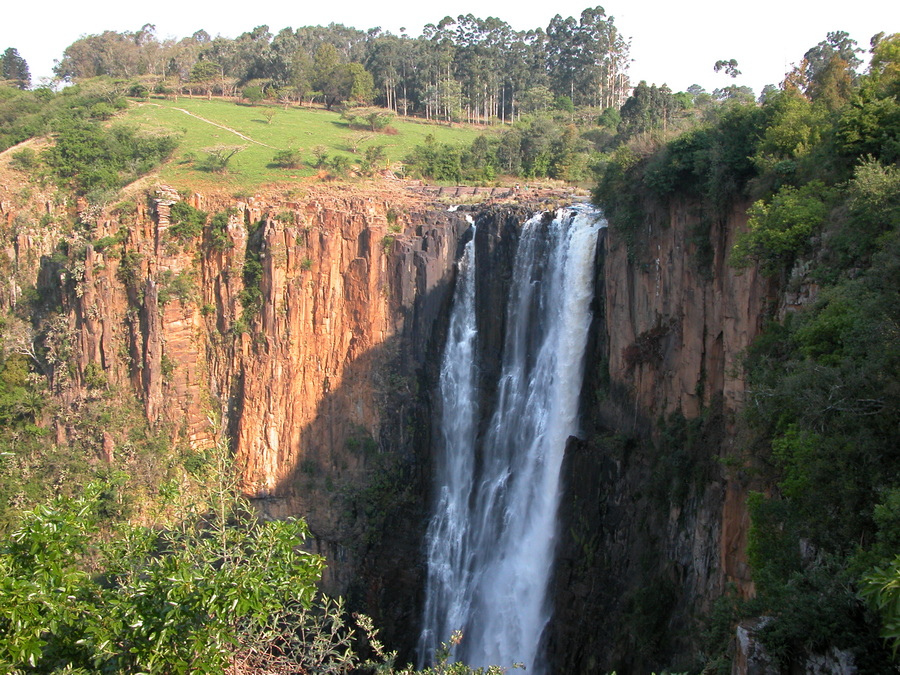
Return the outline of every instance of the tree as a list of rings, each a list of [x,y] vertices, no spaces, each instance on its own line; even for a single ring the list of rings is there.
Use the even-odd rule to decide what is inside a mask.
[[[718,60],[714,66],[714,71],[717,73],[724,70],[726,74],[733,78],[735,78],[741,74],[741,71],[737,69],[738,63],[734,58],[729,60]]]
[[[755,98],[753,90],[747,86],[732,85],[722,88],[718,88],[714,90],[712,95],[715,100],[722,101],[736,101],[741,103],[750,104],[755,103]]]
[[[768,84],[763,87],[758,98],[758,103],[763,104],[770,100],[771,98],[779,92],[779,90],[777,86],[773,84]]]
[[[649,87],[645,81],[641,81],[621,109],[621,122],[619,126],[619,132],[628,137],[659,128],[665,130],[683,106],[666,85],[657,88],[655,84]]]
[[[244,98],[249,101],[251,105],[255,105],[263,100],[265,96],[262,87],[258,85],[252,85],[244,88],[242,93]]]
[[[855,69],[862,63],[857,54],[862,51],[845,31],[827,33],[826,39],[807,51],[799,66],[795,66],[785,77],[784,89],[794,88],[800,91],[813,101],[821,100],[831,109],[837,109],[849,100],[858,79]]]
[[[374,97],[374,81],[372,75],[365,69],[361,63],[347,63],[347,67],[351,84],[348,98],[355,103],[363,104],[365,105],[370,103]]]
[[[831,196],[830,191],[819,181],[813,181],[799,189],[786,185],[767,202],[759,199],[749,210],[748,230],[739,235],[733,250],[731,261],[736,267],[746,267],[752,262],[758,262],[766,274],[773,274],[784,271],[808,245],[810,237],[821,228],[829,212]]]
[[[219,146],[208,147],[203,149],[207,156],[200,162],[199,168],[202,170],[215,173],[226,173],[230,160],[238,153],[245,149],[246,146],[237,146],[217,145]]]
[[[552,19],[546,30],[547,41],[546,45],[547,61],[552,88],[556,94],[569,96],[576,105],[619,106],[625,98],[628,87],[624,74],[627,68],[629,44],[619,35],[612,16],[608,18],[602,6],[583,10],[578,22],[572,16],[564,19],[558,14]]]
[[[341,54],[334,45],[327,43],[321,45],[316,52],[312,65],[312,87],[322,94],[327,109],[331,109],[336,103],[347,100],[350,96],[354,82],[353,74],[341,60]]]
[[[869,76],[882,96],[895,96],[900,94],[900,33],[896,33],[886,36],[882,33],[872,37],[871,48],[872,55],[869,67]]]
[[[213,88],[217,79],[221,76],[223,71],[219,64],[210,61],[202,60],[194,64],[190,73],[190,82],[198,85],[206,90],[207,97],[211,98]]]
[[[27,62],[19,54],[15,48],[10,47],[6,49],[0,57],[0,80],[4,80],[9,82],[20,89],[28,89],[31,84],[31,77]]]
[[[173,526],[160,529],[121,523],[108,537],[99,537],[100,515],[110,495],[107,486],[92,483],[75,499],[60,497],[24,515],[17,529],[0,546],[0,662],[5,669],[28,668],[47,671],[65,667],[114,672],[222,672],[234,653],[268,635],[291,614],[295,620],[312,604],[324,564],[320,557],[297,550],[309,532],[301,520],[260,522],[238,496],[229,479],[213,479],[209,510],[196,511]]]
[[[546,111],[552,107],[554,100],[554,96],[551,90],[547,86],[541,85],[531,87],[519,95],[519,108],[522,113],[529,114]]]

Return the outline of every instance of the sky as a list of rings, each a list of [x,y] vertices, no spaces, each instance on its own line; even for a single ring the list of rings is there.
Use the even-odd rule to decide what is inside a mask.
[[[630,39],[632,64],[629,71],[633,84],[643,80],[680,91],[696,83],[709,90],[734,84],[749,86],[758,94],[764,85],[780,83],[786,70],[831,31],[844,30],[867,51],[873,34],[900,32],[900,3],[895,0],[804,0],[765,0],[730,2],[719,0],[610,0],[602,4],[624,37]],[[83,35],[100,33],[105,30],[136,31],[148,22],[156,26],[158,38],[189,36],[202,28],[213,36],[235,37],[260,25],[268,25],[273,34],[282,28],[340,23],[364,30],[377,26],[396,34],[404,27],[409,35],[418,35],[425,24],[438,22],[442,17],[471,13],[478,17],[497,16],[517,30],[546,27],[555,14],[578,17],[591,0],[556,0],[550,4],[515,0],[444,0],[440,3],[420,2],[379,3],[372,0],[343,0],[334,3],[314,2],[216,3],[175,0],[156,0],[150,3],[124,0],[46,0],[33,6],[26,2],[9,2],[0,15],[0,50],[14,46],[29,65],[34,83],[52,75],[53,60],[60,59],[65,48]],[[734,80],[712,69],[718,59],[736,59],[743,74]]]

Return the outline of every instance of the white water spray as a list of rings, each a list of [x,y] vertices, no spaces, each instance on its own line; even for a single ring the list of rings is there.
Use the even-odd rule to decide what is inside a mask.
[[[549,224],[538,214],[524,224],[517,252],[507,313],[507,329],[496,405],[482,438],[477,438],[478,410],[473,241],[467,245],[460,267],[440,381],[443,449],[437,460],[438,498],[427,535],[428,571],[425,611],[418,652],[425,663],[454,630],[463,630],[463,639],[453,656],[473,666],[524,664],[529,672],[541,673],[540,640],[551,614],[547,594],[555,549],[560,470],[567,438],[577,433],[578,401],[582,382],[584,354],[591,318],[589,307],[593,292],[593,267],[598,230],[605,224],[596,210],[582,207],[560,210]]]

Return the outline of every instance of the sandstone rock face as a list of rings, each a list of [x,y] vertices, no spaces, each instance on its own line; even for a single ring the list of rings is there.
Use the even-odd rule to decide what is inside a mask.
[[[738,270],[727,263],[737,235],[746,229],[746,208],[735,207],[727,220],[712,226],[708,235],[713,255],[701,264],[697,247],[690,240],[699,223],[687,204],[677,204],[671,208],[669,226],[648,234],[647,250],[650,255],[641,263],[629,262],[626,247],[618,242],[612,229],[604,270],[610,380],[634,398],[629,402],[644,418],[652,420],[678,412],[691,419],[720,398],[727,431],[733,431],[733,415],[743,407],[746,384],[741,365],[741,355],[761,329],[770,304],[775,300],[770,283],[754,267]],[[725,581],[738,583],[747,594],[750,582],[744,551],[748,518],[744,510],[746,492],[737,481],[725,481],[722,505],[719,562]],[[702,526],[698,536],[709,529]]]
[[[556,598],[558,624],[548,637],[559,672],[648,672],[665,667],[688,669],[700,648],[698,618],[730,584],[744,597],[753,593],[746,556],[748,482],[734,450],[734,416],[744,403],[746,384],[741,368],[741,355],[759,331],[774,302],[773,288],[755,269],[736,270],[727,264],[736,234],[746,228],[745,210],[737,206],[725,221],[712,226],[698,251],[699,221],[687,203],[672,205],[663,227],[642,231],[638,250],[628,251],[612,223],[599,264],[595,328],[583,395],[585,418],[585,440],[572,442],[567,455]],[[725,471],[723,458],[733,467]]]
[[[18,272],[0,283],[0,310],[11,307],[34,277],[62,309],[60,330],[71,336],[72,372],[54,372],[51,379],[72,378],[68,386],[54,388],[64,398],[75,398],[98,367],[110,385],[137,391],[149,420],[171,429],[172,437],[199,452],[218,442],[229,443],[237,458],[242,488],[266,516],[304,515],[311,527],[314,548],[328,557],[326,591],[349,595],[352,605],[373,614],[388,645],[403,650],[414,643],[423,578],[421,545],[427,521],[434,391],[452,295],[454,264],[469,226],[464,209],[453,213],[397,190],[326,187],[298,196],[274,193],[238,199],[221,195],[180,195],[166,188],[136,197],[128,213],[83,213],[91,236],[66,235],[72,247],[84,247],[83,261],[64,269],[52,259],[60,233],[23,227],[5,247]],[[683,629],[732,582],[741,595],[753,594],[746,562],[746,493],[751,487],[733,456],[734,413],[742,406],[746,389],[739,358],[773,308],[802,303],[803,297],[780,305],[768,283],[753,270],[736,271],[726,263],[736,233],[747,226],[742,208],[710,229],[702,256],[696,245],[698,222],[687,204],[674,205],[665,227],[645,233],[641,250],[630,254],[611,227],[598,260],[595,315],[583,392],[584,440],[572,439],[567,453],[555,587],[556,617],[546,636],[555,672],[644,672],[688,662],[699,646]],[[508,286],[523,209],[494,207],[467,211],[477,223],[476,247],[482,271],[477,282],[481,395],[490,401],[500,361]],[[181,241],[171,233],[171,206],[181,198],[210,213],[224,214],[218,234]],[[693,450],[683,453],[648,431],[678,413],[682,430],[695,419]],[[105,435],[99,440],[103,461],[115,461],[116,444]],[[12,225],[16,208],[0,198],[0,215]],[[99,246],[99,241],[116,237],[117,246]],[[67,429],[59,425],[56,437],[64,443]],[[721,458],[738,467],[725,471]]]
[[[736,270],[727,263],[736,235],[747,227],[745,208],[734,208],[727,223],[712,226],[708,236],[713,249],[711,258],[703,262],[691,237],[698,223],[686,203],[672,207],[668,227],[647,233],[646,248],[639,261],[630,261],[625,245],[617,241],[615,229],[610,232],[606,271],[606,309],[609,338],[609,369],[611,378],[629,389],[636,407],[651,417],[679,410],[687,417],[693,417],[716,396],[722,396],[726,412],[734,412],[742,405],[745,387],[738,357],[760,329],[770,297],[768,285],[755,268]]]
[[[0,286],[0,306],[7,309],[36,277],[44,295],[60,308],[60,328],[71,345],[71,364],[54,372],[54,390],[70,405],[87,391],[87,380],[100,374],[110,386],[132,388],[141,400],[148,420],[170,430],[173,439],[198,453],[218,442],[230,444],[240,469],[240,485],[266,516],[305,516],[313,536],[312,547],[329,558],[325,590],[352,596],[356,606],[375,615],[387,639],[397,645],[414,632],[426,490],[429,486],[430,384],[438,366],[441,331],[448,313],[460,237],[470,228],[464,209],[454,213],[391,186],[307,188],[305,197],[274,193],[238,199],[222,195],[184,195],[163,186],[135,197],[132,208],[102,211],[78,204],[79,226],[21,229],[6,252],[21,274]],[[171,207],[181,199],[220,218],[217,231],[184,240],[172,234]],[[106,433],[97,442],[100,459],[113,462],[116,442]],[[84,255],[54,263],[53,252],[60,241]],[[4,219],[15,221],[15,205],[3,202]],[[62,443],[68,432],[63,423],[56,432]]]

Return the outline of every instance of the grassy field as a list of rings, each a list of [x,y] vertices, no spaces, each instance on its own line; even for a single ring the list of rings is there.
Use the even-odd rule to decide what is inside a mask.
[[[330,156],[345,154],[354,164],[362,160],[366,147],[383,144],[389,164],[400,162],[431,133],[438,142],[469,145],[483,130],[470,127],[449,126],[397,118],[390,123],[397,133],[375,133],[350,128],[348,122],[337,113],[316,108],[296,107],[285,109],[279,107],[239,105],[231,101],[180,98],[177,102],[160,99],[134,103],[123,119],[145,129],[176,133],[181,139],[172,159],[161,171],[162,179],[182,185],[213,183],[225,186],[255,187],[259,185],[315,175],[313,147],[326,146]],[[218,174],[200,170],[197,165],[207,153],[203,149],[215,146],[243,146],[242,150],[229,161],[227,173]],[[282,169],[271,164],[275,153],[287,149],[300,150],[305,164],[298,169]],[[270,122],[266,118],[266,110],[275,110]]]

